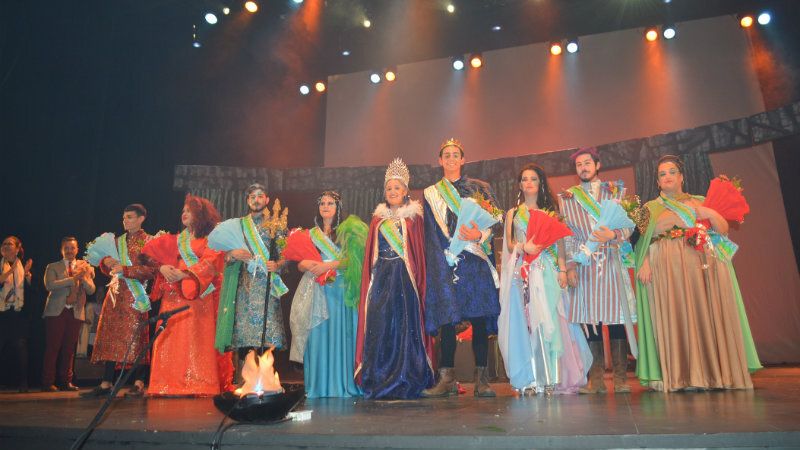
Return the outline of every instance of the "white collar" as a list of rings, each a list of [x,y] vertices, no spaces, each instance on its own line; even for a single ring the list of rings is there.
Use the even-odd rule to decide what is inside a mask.
[[[410,200],[408,203],[400,207],[394,213],[383,201],[378,205],[372,215],[384,219],[401,219],[412,218],[416,216],[423,216],[423,208],[419,201],[415,200]]]

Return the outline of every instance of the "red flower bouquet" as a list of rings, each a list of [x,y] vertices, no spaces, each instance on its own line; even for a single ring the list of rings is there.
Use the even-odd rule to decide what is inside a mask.
[[[320,253],[312,241],[308,230],[304,230],[297,228],[290,232],[286,239],[286,245],[282,254],[285,259],[297,262],[304,260],[311,260],[321,262],[322,258]],[[321,285],[335,281],[336,275],[335,270],[330,270],[317,277],[316,282]]]

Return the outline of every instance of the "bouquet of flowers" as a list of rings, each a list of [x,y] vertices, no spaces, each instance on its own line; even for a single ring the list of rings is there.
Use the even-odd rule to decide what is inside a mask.
[[[741,180],[737,178],[731,179],[724,175],[720,175],[712,180],[705,198],[703,205],[716,211],[724,218],[729,221],[739,224],[743,222],[744,216],[750,212],[750,208],[745,198],[742,194]],[[704,220],[706,227],[710,227],[709,220]]]
[[[321,255],[311,239],[309,232],[300,228],[292,229],[286,239],[286,244],[282,254],[285,259],[297,262],[304,260],[322,261]],[[335,281],[336,275],[336,271],[331,269],[316,278],[316,282],[321,286],[327,283]]]
[[[600,216],[591,231],[595,231],[602,227],[606,227],[612,230],[635,227],[635,225],[622,205],[614,200],[606,199],[601,202],[600,212]],[[580,252],[573,257],[574,261],[582,265],[588,265],[590,261],[592,254],[596,252],[601,243],[590,239],[584,244],[580,246]]]
[[[237,218],[232,218],[219,223],[208,236],[208,246],[212,249],[225,252],[240,249],[248,249],[242,229],[241,219]],[[247,268],[249,272],[254,273],[259,269],[267,274],[266,262],[259,258],[253,257],[247,263]]]
[[[457,234],[462,226],[468,226],[474,221],[479,229],[484,229],[492,226],[502,220],[503,211],[497,208],[487,199],[480,193],[476,193],[473,197],[467,198],[462,198],[461,207],[455,229]],[[445,251],[446,260],[450,266],[455,266],[457,258],[467,245],[467,241],[460,239],[457,235],[452,237],[449,247]]]
[[[554,211],[542,210],[535,210],[531,212],[526,233],[526,242],[532,239],[533,244],[540,246],[544,250],[551,246],[560,239],[573,234],[567,225],[561,221],[559,217]],[[534,254],[524,254],[521,272],[523,280],[527,280],[527,276],[530,264],[541,254],[541,252]]]
[[[110,257],[116,261],[120,261],[120,255],[116,243],[114,233],[107,232],[102,234],[87,245],[84,259],[90,264],[94,266],[99,266],[105,257]],[[119,274],[114,274],[107,285],[110,292],[113,306],[115,306],[116,296],[119,292]]]
[[[707,227],[703,224],[698,222],[695,226],[689,229],[685,230],[684,235],[687,244],[698,251],[702,251],[709,241],[709,235]]]

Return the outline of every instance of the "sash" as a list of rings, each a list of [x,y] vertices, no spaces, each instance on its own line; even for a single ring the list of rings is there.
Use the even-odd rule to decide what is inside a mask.
[[[133,308],[140,312],[148,312],[151,308],[149,297],[146,292],[146,288],[144,284],[138,280],[126,278],[120,275],[119,277],[125,281],[128,288],[134,297]],[[131,266],[133,265],[128,252],[127,239],[127,233],[123,233],[117,240],[117,247],[120,258],[120,263],[125,266]]]
[[[523,230],[527,230],[527,228],[530,218],[530,212],[524,204],[519,206],[516,216],[514,220],[517,221]],[[558,261],[557,244],[554,244],[549,247],[545,249],[540,253],[540,257],[546,254],[550,256],[550,259],[557,273],[559,269],[557,261]]]
[[[584,189],[580,186],[574,186],[567,189],[573,196],[580,206],[594,219],[595,223],[599,220],[601,204],[595,199]],[[628,240],[626,240],[620,244],[620,256],[624,267],[629,268],[634,267],[633,248]],[[623,183],[620,179],[617,183],[622,189]],[[603,184],[601,182],[601,192],[603,188]]]
[[[379,226],[379,230],[394,251],[402,258],[404,257],[404,253],[403,238],[400,230],[389,220],[383,220]]]
[[[660,197],[665,207],[676,214],[684,223],[688,228],[694,227],[697,219],[694,209],[680,202],[670,199],[661,192]]]
[[[247,244],[254,254],[255,258],[263,263],[264,270],[266,267],[266,262],[269,261],[270,255],[269,249],[265,244],[259,232],[255,223],[250,215],[241,218],[242,230]],[[288,292],[288,288],[284,283],[281,276],[274,272],[269,273],[270,279],[270,297],[279,298]]]
[[[315,246],[320,250],[324,260],[329,261],[336,260],[340,253],[340,250],[332,240],[318,227],[313,227],[309,232],[310,237]]]
[[[443,178],[434,185],[449,209],[457,216],[459,215],[461,206],[461,198],[457,190],[447,178]]]
[[[192,249],[190,244],[191,238],[188,229],[184,229],[177,237],[179,253],[181,257],[188,267],[192,267],[199,262],[199,259]],[[206,290],[200,295],[200,298],[204,297],[214,291],[215,287],[211,282]]]

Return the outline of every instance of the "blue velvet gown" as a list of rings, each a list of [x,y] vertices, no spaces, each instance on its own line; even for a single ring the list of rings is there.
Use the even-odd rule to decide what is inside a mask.
[[[422,390],[433,385],[434,374],[427,357],[423,341],[423,331],[419,300],[402,258],[398,256],[381,234],[377,233],[379,255],[372,272],[372,285],[369,293],[361,375],[364,397],[368,399],[410,399],[419,398]]]
[[[355,357],[357,314],[357,309],[346,306],[344,302],[344,277],[338,274],[335,282],[321,286],[315,283],[313,288],[323,290],[327,305],[328,319],[310,330],[303,359],[304,365],[304,380],[307,398],[334,397],[349,397],[361,395],[361,391],[355,383],[353,370]]]

